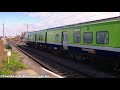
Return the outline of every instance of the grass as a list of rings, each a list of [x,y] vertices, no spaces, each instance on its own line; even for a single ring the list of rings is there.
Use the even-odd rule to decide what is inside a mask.
[[[8,65],[8,60],[6,59],[7,60],[3,60],[3,61],[0,65],[0,75],[13,75],[15,72],[26,68],[26,66],[20,59],[18,54],[12,51],[12,52],[11,56],[9,60],[9,64]]]

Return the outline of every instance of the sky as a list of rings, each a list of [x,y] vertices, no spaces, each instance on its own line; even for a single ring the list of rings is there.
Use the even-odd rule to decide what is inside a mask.
[[[20,35],[22,31],[23,32],[27,31],[27,24],[28,26],[28,31],[34,31],[50,28],[61,26],[63,26],[73,24],[89,21],[97,20],[107,18],[113,17],[120,16],[120,12],[0,12],[0,36],[4,35],[3,34],[3,25],[4,23],[4,28],[5,36],[13,36]]]

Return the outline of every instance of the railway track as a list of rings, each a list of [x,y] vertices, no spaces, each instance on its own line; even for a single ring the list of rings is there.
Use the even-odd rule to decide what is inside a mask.
[[[116,78],[116,77],[106,73],[96,70],[86,65],[83,65],[79,63],[77,63],[71,60],[60,58],[56,56],[50,55],[52,54],[47,53],[37,50],[36,50],[33,48],[29,48],[29,47],[25,45],[21,45],[14,43],[16,42],[10,41],[9,42],[9,43],[18,49],[25,54],[39,63],[44,67],[66,78],[70,78],[68,77],[73,78]]]

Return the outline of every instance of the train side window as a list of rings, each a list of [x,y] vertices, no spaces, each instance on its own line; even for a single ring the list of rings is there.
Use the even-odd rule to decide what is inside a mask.
[[[74,31],[73,37],[73,41],[76,43],[80,43],[80,31]]]
[[[86,43],[92,43],[93,41],[93,33],[91,32],[84,32],[83,37],[83,42]]]
[[[98,44],[108,44],[109,42],[109,32],[105,31],[100,31],[96,33],[97,35],[96,34],[97,38],[96,36],[97,40],[96,39],[97,43]]]
[[[58,42],[59,42],[59,34],[56,34],[55,37],[55,41]]]

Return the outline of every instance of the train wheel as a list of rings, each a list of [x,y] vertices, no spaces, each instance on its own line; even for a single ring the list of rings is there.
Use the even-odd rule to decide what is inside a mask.
[[[60,55],[61,57],[62,53],[60,49],[58,51],[58,55]]]
[[[57,50],[54,50],[54,54],[57,55]]]
[[[120,62],[118,63],[113,64],[113,70],[119,73],[120,73]]]
[[[73,59],[75,59],[75,55],[73,53],[69,53],[70,57]]]
[[[34,45],[34,48],[38,48],[38,45]]]
[[[51,49],[51,53],[54,54],[54,49]]]
[[[82,61],[82,57],[81,54],[75,54],[74,58],[75,56],[75,60],[80,61]]]
[[[80,55],[80,60],[79,61],[88,63],[89,61],[89,55],[83,54]]]

